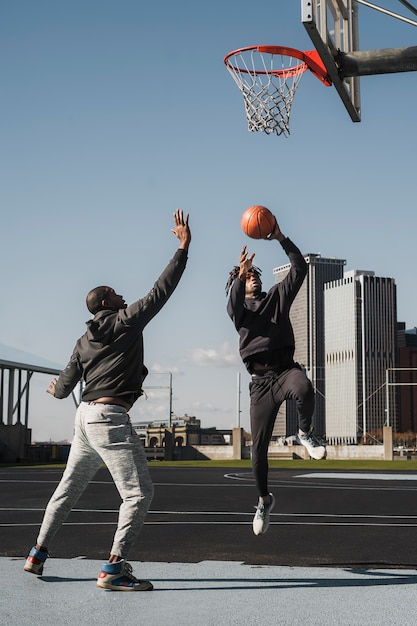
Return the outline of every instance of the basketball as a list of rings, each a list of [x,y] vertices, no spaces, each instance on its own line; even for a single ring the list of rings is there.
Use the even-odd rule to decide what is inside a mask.
[[[241,220],[241,226],[244,233],[249,237],[255,239],[264,239],[273,231],[276,220],[273,214],[265,206],[256,205],[248,208],[243,214]]]

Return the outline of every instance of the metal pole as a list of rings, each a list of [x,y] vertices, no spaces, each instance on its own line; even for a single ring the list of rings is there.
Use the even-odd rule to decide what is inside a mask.
[[[169,427],[171,427],[172,423],[172,372],[169,372]]]
[[[17,411],[17,422],[15,422],[21,424],[21,407],[22,387],[22,371],[19,367],[18,374],[18,396],[16,405]]]
[[[32,372],[27,371],[26,376],[26,383],[25,388],[26,386],[25,405],[25,427],[28,428],[29,410],[29,393],[30,387],[29,387],[32,374]]]
[[[340,68],[340,74],[342,78],[406,72],[417,71],[417,46],[403,48],[394,48],[363,51],[355,51],[350,53],[340,52],[336,55],[335,59]]]
[[[9,369],[8,393],[7,416],[7,425],[13,425],[13,405],[14,393],[15,369]]]
[[[417,9],[410,4],[407,0],[399,0],[401,3],[413,13],[416,15],[417,15]]]
[[[241,374],[242,373],[238,372],[237,377],[237,427],[240,428],[240,421],[241,407],[240,403],[241,389]]]
[[[417,22],[407,18],[388,10],[373,4],[364,0],[356,0],[357,3],[385,14],[410,24],[417,26]],[[408,8],[411,10],[411,4]]]
[[[0,424],[4,425],[3,424],[4,406],[3,407],[4,389],[4,370],[5,369],[1,368],[1,372],[0,391]]]
[[[387,369],[386,372],[386,411],[387,415],[386,418],[387,426],[390,426],[390,416],[389,397],[389,369]]]

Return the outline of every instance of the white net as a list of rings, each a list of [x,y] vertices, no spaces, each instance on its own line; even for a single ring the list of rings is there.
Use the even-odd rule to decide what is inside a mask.
[[[227,68],[240,90],[243,96],[249,131],[263,132],[270,134],[282,135],[288,137],[290,133],[289,125],[291,108],[295,93],[302,75],[308,68],[306,63],[295,57],[276,52],[272,53],[263,51],[268,47],[253,47],[235,51],[227,56],[225,60]]]

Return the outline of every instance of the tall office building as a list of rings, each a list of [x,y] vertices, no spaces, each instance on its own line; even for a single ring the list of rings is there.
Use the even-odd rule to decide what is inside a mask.
[[[319,254],[309,253],[304,256],[308,266],[308,273],[299,292],[296,297],[290,311],[290,318],[293,326],[296,346],[294,359],[305,368],[307,375],[310,379],[316,392],[316,398],[315,413],[313,422],[316,434],[321,435],[326,434],[325,401],[325,358],[324,335],[324,284],[342,278],[346,260],[323,257]],[[289,401],[281,407],[277,417],[274,430],[274,436],[288,436],[296,433],[298,419],[294,401]],[[276,283],[281,282],[290,269],[290,263],[273,270]]]
[[[394,279],[374,276],[374,272],[365,272],[355,270],[346,273],[342,279],[326,284],[324,293],[325,357],[326,435],[330,444],[357,443],[362,440],[367,443],[379,437],[385,424],[393,426],[395,431],[397,420],[396,392],[386,384],[387,370],[396,366],[397,333],[396,288]]]
[[[399,384],[398,388],[400,405],[399,411],[398,432],[404,433],[417,431],[417,328],[406,330],[403,322],[402,342],[399,346],[399,368],[395,373],[395,379]]]

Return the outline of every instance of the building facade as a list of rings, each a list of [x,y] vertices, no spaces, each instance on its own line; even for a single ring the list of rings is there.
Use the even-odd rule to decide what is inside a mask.
[[[290,318],[293,326],[295,339],[295,359],[305,370],[312,383],[316,393],[315,413],[313,422],[316,434],[321,435],[326,435],[325,392],[325,364],[324,329],[324,285],[329,282],[337,280],[342,278],[346,261],[341,259],[325,258],[319,254],[309,253],[304,256],[308,266],[308,272],[301,288],[295,299],[290,312]],[[274,437],[289,436],[296,433],[298,420],[294,401],[287,401],[286,405],[282,406],[278,414],[274,431]],[[273,270],[276,283],[281,282],[290,269],[290,265],[286,264]]]
[[[325,285],[324,295],[325,355],[326,436],[329,444],[358,443],[370,443],[378,438],[384,425],[393,426],[395,432],[398,422],[396,391],[387,384],[387,371],[396,366],[397,338],[396,288],[394,279],[374,276],[374,272],[353,271],[345,273],[343,278]]]
[[[402,333],[402,342],[399,348],[399,358],[398,365],[399,369],[396,373],[396,381],[399,383],[398,388],[400,409],[399,410],[399,415],[398,432],[404,433],[411,432],[417,433],[417,328],[412,328]]]
[[[183,417],[172,416],[172,425],[169,426],[165,421],[139,422],[133,424],[134,429],[141,439],[145,448],[164,447],[168,442],[175,447],[194,445],[230,445],[231,441],[231,429],[220,430],[215,427],[201,428],[201,420],[193,416],[184,415]]]

